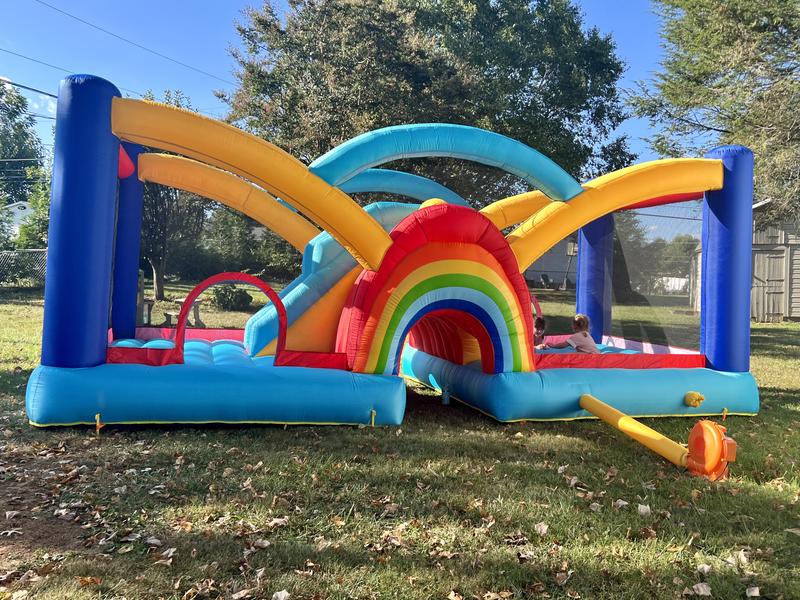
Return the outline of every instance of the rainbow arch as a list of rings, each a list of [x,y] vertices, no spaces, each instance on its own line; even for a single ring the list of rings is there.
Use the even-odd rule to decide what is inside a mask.
[[[489,373],[531,371],[533,367],[532,332],[533,328],[528,287],[517,267],[516,259],[501,232],[485,217],[472,209],[439,203],[420,209],[399,223],[391,233],[392,243],[379,269],[363,271],[356,282],[341,317],[337,338],[337,350],[346,353],[351,370],[370,373],[397,374],[400,357],[407,337],[413,334],[416,348],[434,350],[439,354],[464,356],[470,343],[479,345],[482,369]],[[443,339],[443,330],[456,335]]]

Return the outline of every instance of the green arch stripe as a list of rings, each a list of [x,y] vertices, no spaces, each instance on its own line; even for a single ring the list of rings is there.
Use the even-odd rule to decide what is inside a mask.
[[[416,300],[428,292],[438,289],[450,287],[459,287],[472,289],[482,293],[490,298],[498,308],[506,321],[510,337],[516,337],[517,343],[511,343],[514,371],[521,371],[521,356],[519,350],[519,332],[516,328],[510,307],[503,295],[497,288],[481,277],[467,274],[445,274],[432,277],[419,283],[409,290],[399,303],[393,313],[388,327],[381,344],[381,349],[376,366],[377,372],[384,372],[390,351],[391,341],[402,318]],[[509,291],[513,291],[509,285]]]

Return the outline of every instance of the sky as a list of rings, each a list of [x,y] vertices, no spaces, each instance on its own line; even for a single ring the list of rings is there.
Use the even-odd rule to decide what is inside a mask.
[[[182,89],[201,112],[214,116],[223,116],[226,107],[214,95],[214,90],[233,90],[235,64],[229,49],[240,45],[235,26],[247,6],[261,4],[252,0],[137,0],[135,11],[128,3],[102,0],[10,0],[3,10],[8,26],[0,27],[0,77],[54,94],[65,72],[7,53],[12,52],[71,71],[95,74],[108,79],[122,89],[123,94],[134,96],[152,90],[158,95],[166,89]],[[604,33],[611,33],[617,44],[619,55],[628,66],[621,84],[623,88],[632,88],[636,81],[649,79],[662,56],[658,35],[658,20],[652,11],[649,0],[577,0],[584,12],[586,26],[596,26]],[[630,136],[632,149],[643,159],[654,158],[643,138],[648,135],[648,123],[632,119],[620,129]],[[141,49],[68,17],[50,7],[62,10],[158,53],[205,72],[201,73]],[[32,112],[47,116],[55,115],[55,100],[32,92],[26,92]],[[39,117],[37,130],[45,144],[52,144],[52,120]],[[285,7],[285,0],[279,0],[278,7]]]

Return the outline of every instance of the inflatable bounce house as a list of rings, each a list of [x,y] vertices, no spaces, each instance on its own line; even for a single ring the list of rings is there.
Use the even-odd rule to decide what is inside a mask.
[[[657,160],[622,169],[582,184],[541,153],[517,141],[482,129],[446,124],[405,125],[368,132],[337,147],[307,166],[268,142],[198,114],[151,102],[122,98],[111,82],[78,74],[64,79],[59,90],[41,365],[33,372],[27,390],[27,413],[36,426],[106,423],[301,423],[399,425],[406,409],[404,377],[423,383],[501,421],[571,419],[602,415],[591,399],[603,399],[609,409],[633,416],[751,414],[758,412],[758,390],[749,368],[753,155],[738,145],[715,148],[704,158]],[[302,274],[278,295],[252,275],[224,273],[201,283],[184,303],[176,330],[135,326],[143,180],[191,191],[239,210],[283,237],[303,254]],[[610,337],[613,212],[617,211],[703,198],[701,331],[698,351]],[[576,312],[588,314],[600,354],[542,352],[534,349],[530,292],[522,273],[551,247],[579,230]],[[474,211],[459,195],[432,180],[378,166],[398,159],[445,156],[474,161],[502,169],[524,180],[533,189]],[[211,284],[233,280],[258,286],[272,301],[238,330],[186,328],[186,316],[194,298]],[[377,191],[410,197],[418,203],[379,202],[362,208],[347,194]]]

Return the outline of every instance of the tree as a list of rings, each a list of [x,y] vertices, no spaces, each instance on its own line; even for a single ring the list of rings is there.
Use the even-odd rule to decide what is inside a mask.
[[[614,214],[614,238],[612,280],[612,288],[614,295],[614,300],[621,303],[642,301],[641,297],[636,290],[644,289],[647,281],[647,260],[645,250],[647,246],[645,229],[635,212],[629,211],[622,211]]]
[[[163,300],[165,279],[170,256],[184,244],[193,243],[197,244],[205,221],[207,203],[200,200],[200,196],[146,181],[144,185],[144,200],[141,243],[141,254],[150,264],[153,274],[153,285],[154,295],[157,300]],[[181,108],[192,109],[190,101],[181,91],[166,90],[164,94],[163,102]],[[144,96],[149,100],[155,99],[151,91]]]
[[[205,206],[199,197],[194,194],[148,182],[144,186],[144,203],[141,244],[141,253],[151,266],[153,274],[153,287],[155,299],[160,300],[165,299],[164,292],[165,277],[170,256],[184,244],[198,243],[205,219]]]
[[[231,106],[230,119],[308,162],[342,142],[365,131],[394,124],[440,121],[478,126],[514,137],[544,152],[576,177],[590,176],[610,165],[627,164],[631,159],[625,140],[612,134],[625,117],[616,86],[623,69],[610,37],[584,27],[579,9],[567,0],[392,0],[326,0],[294,0],[282,18],[271,4],[249,11],[239,29],[245,49],[233,53],[240,66],[238,90],[225,98]],[[454,188],[478,206],[521,189],[519,180],[498,170],[431,159],[415,162],[411,168]]]
[[[700,240],[689,234],[680,234],[669,240],[659,238],[653,241],[654,251],[653,265],[659,272],[660,276],[687,278],[690,273],[691,260]]]
[[[757,200],[771,200],[767,210],[759,213],[769,221],[800,216],[800,122],[797,118],[797,106],[800,99],[800,4],[795,0],[725,0],[654,0],[661,18],[665,57],[651,85],[642,84],[632,104],[638,115],[647,117],[662,131],[651,139],[653,149],[665,156],[700,153],[717,144],[743,144],[752,148],[756,158],[755,188]]]
[[[16,243],[17,247],[23,249],[46,248],[49,223],[50,195],[50,184],[51,176],[50,171],[42,167],[32,167],[25,172],[32,183],[28,191],[28,201],[32,213],[21,223]]]
[[[204,236],[204,240],[208,247],[222,259],[225,270],[238,271],[248,269],[253,266],[253,256],[255,241],[252,229],[255,223],[252,219],[223,207],[217,207],[208,222]]]
[[[0,251],[10,250],[14,248],[13,231],[13,220],[12,213],[4,207],[0,205]]]
[[[39,139],[34,130],[35,122],[34,118],[28,114],[28,101],[10,85],[0,80],[0,160],[0,198],[5,197],[3,204],[27,200],[30,187],[36,183],[26,175],[26,168],[42,166],[42,149]]]

